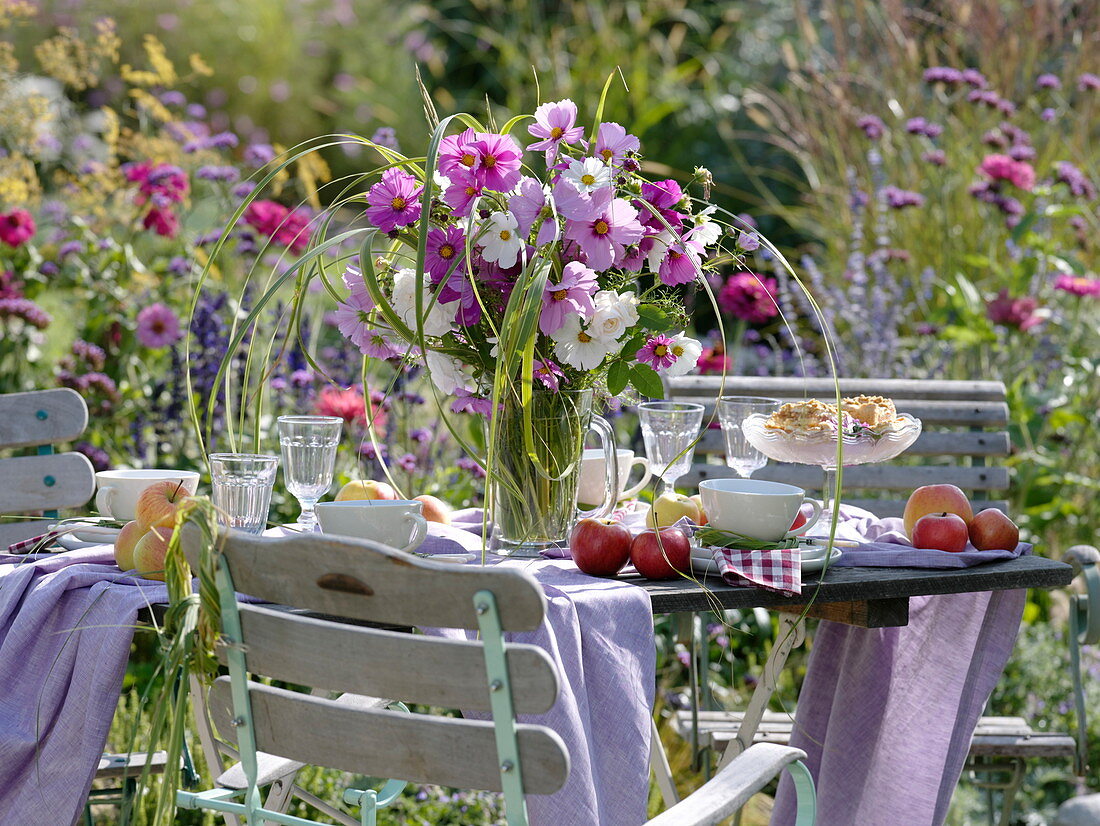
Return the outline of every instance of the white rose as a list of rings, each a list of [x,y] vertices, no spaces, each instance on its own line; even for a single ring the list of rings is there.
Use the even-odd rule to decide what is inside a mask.
[[[467,382],[467,377],[462,368],[462,364],[455,359],[432,350],[428,350],[425,357],[431,380],[442,394],[453,395],[460,389],[469,389]]]
[[[639,319],[637,308],[638,302],[632,290],[619,294],[609,290],[596,292],[594,299],[595,311],[589,323],[588,334],[606,341],[618,341]]]
[[[416,272],[410,268],[403,268],[395,273],[391,303],[395,312],[410,329],[416,331]],[[425,278],[422,305],[425,315],[423,322],[423,333],[428,336],[441,336],[451,331],[458,304],[454,302],[448,305],[442,305],[435,301],[428,289],[428,282]]]

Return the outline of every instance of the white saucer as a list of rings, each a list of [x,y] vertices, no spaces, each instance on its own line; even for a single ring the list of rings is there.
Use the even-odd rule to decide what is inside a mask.
[[[47,530],[62,529],[66,531],[62,538],[70,537],[80,542],[92,544],[109,544],[119,535],[121,529],[93,523],[72,523],[50,524]]]

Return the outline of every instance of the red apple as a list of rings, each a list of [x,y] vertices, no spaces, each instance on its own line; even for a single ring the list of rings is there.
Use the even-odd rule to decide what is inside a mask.
[[[953,552],[962,552],[966,547],[968,540],[968,527],[962,517],[954,513],[943,512],[935,514],[928,514],[918,519],[913,529],[911,540],[915,548],[927,548]]]
[[[155,482],[144,489],[135,504],[135,520],[141,525],[143,530],[161,526],[171,528],[175,525],[176,513],[181,503],[191,495],[182,480],[163,480]]]
[[[807,519],[800,511],[795,517],[789,530],[795,530],[806,524]]]
[[[145,529],[136,521],[129,521],[120,531],[115,540],[114,547],[114,553],[117,565],[123,571],[128,571],[134,569],[134,554],[136,543],[145,534]]]
[[[366,500],[397,500],[397,494],[393,487],[387,483],[373,480],[353,480],[345,484],[335,496],[335,501]]]
[[[422,503],[422,514],[426,521],[449,525],[451,524],[451,514],[452,510],[451,506],[435,496],[427,495],[420,495],[413,498]]]
[[[995,508],[991,508],[980,511],[969,523],[969,536],[971,544],[979,550],[1015,550],[1019,542],[1019,529],[1011,519],[1001,511]]]
[[[630,546],[630,560],[641,575],[649,579],[670,579],[676,577],[678,572],[686,572],[690,570],[690,539],[681,529],[669,527],[658,530],[647,530],[635,536]]]
[[[927,514],[947,512],[959,515],[967,525],[973,517],[973,511],[969,501],[961,489],[952,484],[938,484],[919,487],[911,494],[904,509],[903,520],[906,534],[912,539],[915,525],[920,518]]]
[[[632,537],[628,529],[619,521],[608,519],[585,518],[577,522],[570,533],[569,546],[573,560],[579,569],[584,573],[595,576],[613,576],[622,569],[630,557]]]

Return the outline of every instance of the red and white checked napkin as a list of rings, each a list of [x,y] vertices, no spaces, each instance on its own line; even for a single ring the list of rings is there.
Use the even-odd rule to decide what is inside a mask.
[[[46,550],[53,545],[58,538],[75,529],[71,527],[63,529],[59,528],[48,531],[40,535],[32,537],[8,545],[8,552],[15,555],[41,552]]]
[[[791,596],[801,594],[801,552],[799,548],[772,550],[748,550],[714,547],[712,551],[714,560],[724,581],[733,586],[754,586]]]

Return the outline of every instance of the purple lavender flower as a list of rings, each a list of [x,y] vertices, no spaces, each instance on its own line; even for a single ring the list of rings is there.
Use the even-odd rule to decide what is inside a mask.
[[[924,197],[916,192],[904,190],[894,186],[887,186],[880,192],[888,206],[894,209],[900,209],[912,206],[921,207],[924,203]]]
[[[254,181],[244,181],[239,183],[231,190],[234,197],[241,199],[248,197],[255,189],[257,185]]]
[[[947,161],[945,152],[941,149],[935,149],[922,154],[921,157],[925,162],[938,166],[945,166]]]
[[[1043,109],[1040,115],[1041,119],[1045,122],[1052,122],[1056,117],[1056,110],[1052,108],[1048,107]]]
[[[1008,149],[1008,155],[1013,159],[1019,161],[1024,161],[1033,160],[1037,155],[1036,151],[1032,146],[1025,144],[1016,144]]]
[[[982,143],[994,148],[1006,148],[1009,143],[1008,139],[998,130],[991,130],[984,133],[981,139]]]
[[[979,103],[991,108],[998,109],[1001,101],[1000,97],[995,91],[987,90],[975,89],[968,94],[967,100],[972,103]]]
[[[82,242],[73,240],[63,243],[58,250],[57,256],[58,260],[63,260],[69,256],[82,250],[84,246]]]
[[[1039,89],[1060,89],[1062,84],[1059,78],[1055,75],[1047,73],[1039,75],[1036,81],[1036,87]]]
[[[1077,87],[1079,91],[1094,90],[1100,90],[1100,76],[1092,73],[1084,73],[1078,77]]]
[[[457,468],[467,472],[472,473],[474,477],[480,479],[485,478],[486,473],[484,468],[476,461],[466,456],[462,456],[457,459],[455,463]]]
[[[949,67],[932,67],[924,71],[923,80],[927,83],[943,83],[947,85],[956,85],[964,82],[963,73],[957,69]]]
[[[0,322],[5,322],[9,319],[14,318],[20,319],[27,325],[40,329],[46,328],[52,321],[52,317],[30,299],[20,298],[0,298]]]
[[[858,128],[862,130],[867,137],[873,140],[879,140],[885,133],[885,125],[881,119],[873,115],[863,115],[858,119],[856,124]]]
[[[972,68],[964,69],[961,75],[962,81],[969,85],[978,89],[984,89],[987,85],[987,80],[981,72]]]
[[[195,176],[200,179],[213,181],[230,182],[234,182],[238,180],[239,176],[239,172],[234,166],[224,166],[204,165],[196,171]]]
[[[936,123],[927,121],[924,117],[917,117],[908,120],[906,124],[906,131],[912,134],[916,134],[925,136],[929,138],[937,138],[943,131],[943,127]]]
[[[371,142],[396,151],[400,150],[395,131],[392,127],[382,126],[375,130],[371,138]]]
[[[270,163],[275,157],[275,151],[272,145],[263,143],[252,143],[245,147],[243,154],[243,160],[247,163],[258,168]]]
[[[1073,196],[1093,201],[1097,196],[1097,188],[1085,174],[1071,163],[1067,161],[1060,161],[1057,165],[1057,171],[1056,178],[1057,182],[1066,184]]]
[[[169,90],[160,94],[159,98],[161,103],[167,106],[184,106],[186,103],[186,97],[180,92],[176,90]]]
[[[405,471],[410,473],[416,470],[417,466],[417,460],[416,456],[410,453],[404,453],[396,460],[396,464]]]
[[[411,440],[419,444],[430,442],[433,436],[432,431],[426,428],[415,428],[409,431],[408,435]]]

